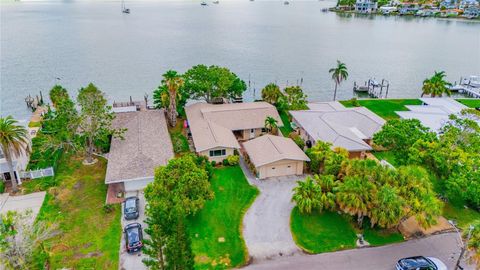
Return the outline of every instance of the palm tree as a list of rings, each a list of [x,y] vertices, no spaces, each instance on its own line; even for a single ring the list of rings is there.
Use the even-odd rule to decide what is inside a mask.
[[[261,92],[262,98],[265,101],[271,104],[275,104],[278,102],[279,98],[283,96],[282,92],[280,90],[279,86],[273,83],[270,83],[263,88]]]
[[[350,176],[346,176],[344,180],[343,184],[339,186],[336,195],[337,204],[342,211],[351,215],[357,216],[357,220],[360,228],[362,226],[363,218],[368,215],[372,202],[372,197],[374,193],[376,186],[370,181],[366,177]]]
[[[183,86],[184,82],[183,78],[174,70],[168,70],[164,75],[163,73],[163,78],[162,83],[166,85],[168,89],[169,95],[169,105],[167,111],[169,122],[172,127],[176,126],[177,108],[176,99],[178,94],[178,90]]]
[[[331,211],[335,210],[336,206],[335,192],[337,188],[338,184],[338,182],[333,175],[315,175],[314,177],[315,181],[321,188],[321,195],[320,200],[322,208]]]
[[[437,72],[435,71],[434,75],[430,78],[425,79],[423,83],[422,90],[422,97],[425,95],[431,95],[431,97],[442,97],[443,93],[449,96],[451,95],[450,88],[449,88],[452,84],[445,80],[446,75],[444,71]]]
[[[374,202],[375,206],[371,210],[369,215],[372,227],[377,224],[379,226],[383,228],[391,228],[397,225],[404,216],[405,214],[405,202],[402,197],[400,197],[397,189],[389,185],[383,185],[379,190],[375,197]]]
[[[347,79],[348,77],[348,71],[346,65],[338,60],[337,61],[337,66],[333,68],[332,67],[329,71],[332,75],[331,79],[335,82],[334,99],[333,98],[334,102],[336,100],[336,96],[337,90],[338,85],[340,85],[342,81]]]
[[[266,129],[273,135],[275,135],[277,132],[278,124],[277,126],[278,121],[272,117],[268,116],[265,120],[265,124],[264,124]]]
[[[16,178],[13,167],[13,163],[12,159],[19,156],[23,153],[26,154],[30,152],[29,136],[26,128],[16,123],[19,123],[10,116],[5,117],[7,118],[0,118],[0,143],[1,149],[4,155],[8,165],[9,169],[13,192],[17,192],[18,191]]]
[[[320,186],[315,183],[312,178],[308,176],[304,181],[297,181],[298,185],[293,189],[294,193],[292,199],[293,202],[295,202],[300,212],[304,214],[310,214],[314,208],[318,208],[322,209],[320,201],[321,190]]]

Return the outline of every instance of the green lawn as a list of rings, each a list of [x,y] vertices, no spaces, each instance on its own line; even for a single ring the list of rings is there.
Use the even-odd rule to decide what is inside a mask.
[[[196,269],[219,269],[237,267],[245,264],[248,256],[245,244],[241,234],[242,220],[245,212],[254,200],[258,193],[258,189],[249,185],[240,167],[237,166],[216,169],[211,180],[212,187],[215,193],[215,198],[211,201],[207,202],[204,208],[195,216],[189,219],[189,230],[192,241],[192,247],[195,257]]]
[[[382,160],[383,159],[390,163],[392,166],[397,167],[398,165],[393,154],[393,152],[389,151],[373,151],[372,153],[378,160]]]
[[[358,100],[361,106],[363,106],[367,108],[378,115],[386,120],[395,119],[399,117],[394,111],[405,111],[409,110],[404,105],[420,105],[423,103],[418,99],[366,99],[364,100]],[[346,100],[348,101],[340,101],[344,106],[349,107],[353,107],[352,101]]]
[[[350,222],[347,218],[335,212],[313,213],[310,215],[302,215],[296,207],[292,210],[291,219],[291,229],[295,243],[306,251],[312,253],[319,253],[354,248],[357,237],[355,231]]]
[[[279,111],[279,114],[283,123],[283,127],[281,127],[279,128],[283,135],[287,137],[293,130],[293,129],[290,122],[288,112],[284,111]]]
[[[104,183],[106,167],[106,160],[100,159],[97,164],[90,166],[82,166],[81,159],[74,157],[62,159],[56,173],[57,187],[50,188],[40,211],[38,219],[58,223],[61,233],[44,244],[50,256],[50,268],[55,269],[65,268],[80,269],[118,269],[119,249],[121,233],[120,216],[120,205],[115,205],[113,212],[105,213],[102,208],[105,202],[107,187]]]
[[[372,246],[379,246],[388,244],[401,242],[405,240],[404,239],[402,235],[397,231],[382,230],[376,229],[368,228],[363,230],[364,239]]]
[[[466,208],[459,206],[454,206],[454,205],[450,203],[446,203],[443,209],[443,215],[446,219],[450,220],[454,220],[457,222],[457,226],[463,230],[466,230],[469,226],[472,223],[480,221],[480,212],[476,211],[472,209]]]
[[[457,99],[455,100],[471,108],[475,108],[480,107],[480,99]]]

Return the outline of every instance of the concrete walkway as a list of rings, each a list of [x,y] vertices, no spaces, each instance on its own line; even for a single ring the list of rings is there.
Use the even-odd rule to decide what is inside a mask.
[[[279,256],[289,256],[302,252],[294,243],[290,229],[290,215],[294,205],[291,201],[293,187],[296,185],[296,181],[302,177],[294,176],[273,178],[264,180],[257,180],[248,169],[242,158],[241,166],[250,184],[257,186],[261,192],[245,215],[243,221],[243,234],[249,254],[253,262],[261,261]]]
[[[297,269],[318,269],[341,270],[347,269],[366,270],[391,270],[395,269],[395,263],[401,258],[420,255],[438,258],[446,264],[449,269],[454,269],[455,264],[460,252],[458,240],[458,235],[455,233],[448,233],[444,234],[436,235],[427,238],[412,240],[403,243],[373,248],[356,249],[315,255],[298,255],[286,258],[278,258],[268,261],[264,261],[244,267],[247,269],[274,269],[278,270]],[[462,264],[463,268],[473,270],[474,266]]]
[[[22,212],[28,210],[28,209],[32,210],[33,214],[32,218],[35,219],[43,203],[46,193],[47,192],[38,192],[19,196],[11,196],[7,193],[0,194],[0,214],[4,214],[10,211]]]

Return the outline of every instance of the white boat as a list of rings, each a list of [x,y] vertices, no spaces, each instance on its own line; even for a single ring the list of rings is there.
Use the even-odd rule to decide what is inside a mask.
[[[130,9],[128,8],[126,8],[125,3],[125,2],[126,1],[122,0],[122,13],[128,14],[130,13]]]
[[[201,3],[202,6],[207,6],[208,5],[207,2],[203,1]]]
[[[214,4],[219,4],[219,1],[217,0],[212,2]]]

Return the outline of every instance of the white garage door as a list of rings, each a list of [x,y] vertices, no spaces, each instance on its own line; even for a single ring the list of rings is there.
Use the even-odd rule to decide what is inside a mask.
[[[274,177],[290,175],[295,175],[296,173],[296,163],[293,162],[291,163],[277,165],[267,166],[266,172],[265,173],[265,177]]]
[[[141,180],[136,180],[128,181],[124,182],[125,192],[132,191],[143,190],[147,185],[148,184],[154,180],[152,179],[143,179]]]

